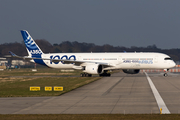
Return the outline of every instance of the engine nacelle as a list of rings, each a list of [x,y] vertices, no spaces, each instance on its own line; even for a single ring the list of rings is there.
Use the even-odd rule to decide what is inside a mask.
[[[91,74],[101,74],[103,71],[103,66],[98,64],[92,64],[85,66],[83,73],[84,72]]]
[[[136,74],[140,72],[140,69],[123,69],[123,72],[129,74]]]

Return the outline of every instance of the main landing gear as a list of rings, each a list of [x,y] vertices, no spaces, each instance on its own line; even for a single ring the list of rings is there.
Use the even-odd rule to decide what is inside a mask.
[[[80,76],[83,77],[92,77],[92,74],[85,73],[81,73]]]
[[[105,71],[101,74],[98,75],[101,77],[110,77],[112,75],[109,73],[106,72],[108,71]],[[92,77],[92,74],[85,73],[81,73],[80,76],[83,77]]]
[[[112,75],[110,73],[106,73],[109,71],[105,71],[101,74],[98,75],[101,77],[110,77]]]
[[[103,73],[98,75],[101,77],[110,77],[112,75],[109,73]]]

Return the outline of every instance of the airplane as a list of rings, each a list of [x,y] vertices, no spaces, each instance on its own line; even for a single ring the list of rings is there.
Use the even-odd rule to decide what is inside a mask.
[[[176,65],[174,61],[167,55],[162,53],[148,52],[127,52],[99,53],[51,53],[45,54],[39,47],[35,42],[28,32],[28,31],[24,30],[20,30],[28,53],[28,56],[19,56],[10,51],[11,56],[13,57],[20,58],[26,60],[49,67],[49,68],[66,69],[82,70],[81,77],[90,77],[94,74],[99,74],[99,76],[110,76],[112,75],[108,72],[114,70],[121,70],[125,73],[130,74],[135,74],[139,73],[141,69],[164,69],[164,72],[165,70],[164,76],[168,76],[167,71],[171,68],[172,68]]]

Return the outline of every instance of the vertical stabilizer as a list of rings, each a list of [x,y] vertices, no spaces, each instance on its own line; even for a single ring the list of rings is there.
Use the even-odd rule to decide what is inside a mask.
[[[26,46],[27,51],[29,55],[29,56],[37,58],[41,58],[42,54],[44,54],[42,51],[32,38],[29,33],[25,30],[21,30],[21,32],[24,42]],[[34,62],[39,64],[47,66],[42,59],[34,59]]]
[[[24,42],[26,46],[26,48],[28,52],[29,56],[37,56],[43,54],[42,50],[41,50],[37,44],[35,42],[28,32],[29,31],[23,30],[21,30],[21,32]]]

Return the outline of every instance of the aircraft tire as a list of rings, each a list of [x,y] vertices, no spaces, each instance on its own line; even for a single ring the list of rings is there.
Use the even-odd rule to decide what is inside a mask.
[[[112,75],[109,73],[103,73],[98,75],[101,77],[110,77]]]
[[[92,74],[88,74],[88,77],[92,77]]]
[[[81,76],[82,77],[86,77],[86,73],[81,73],[80,77]]]
[[[169,75],[166,73],[164,73],[164,77],[167,77]]]
[[[87,73],[85,73],[85,77],[88,77],[89,74]]]
[[[92,77],[92,74],[85,73],[81,73],[80,76],[83,77]]]

